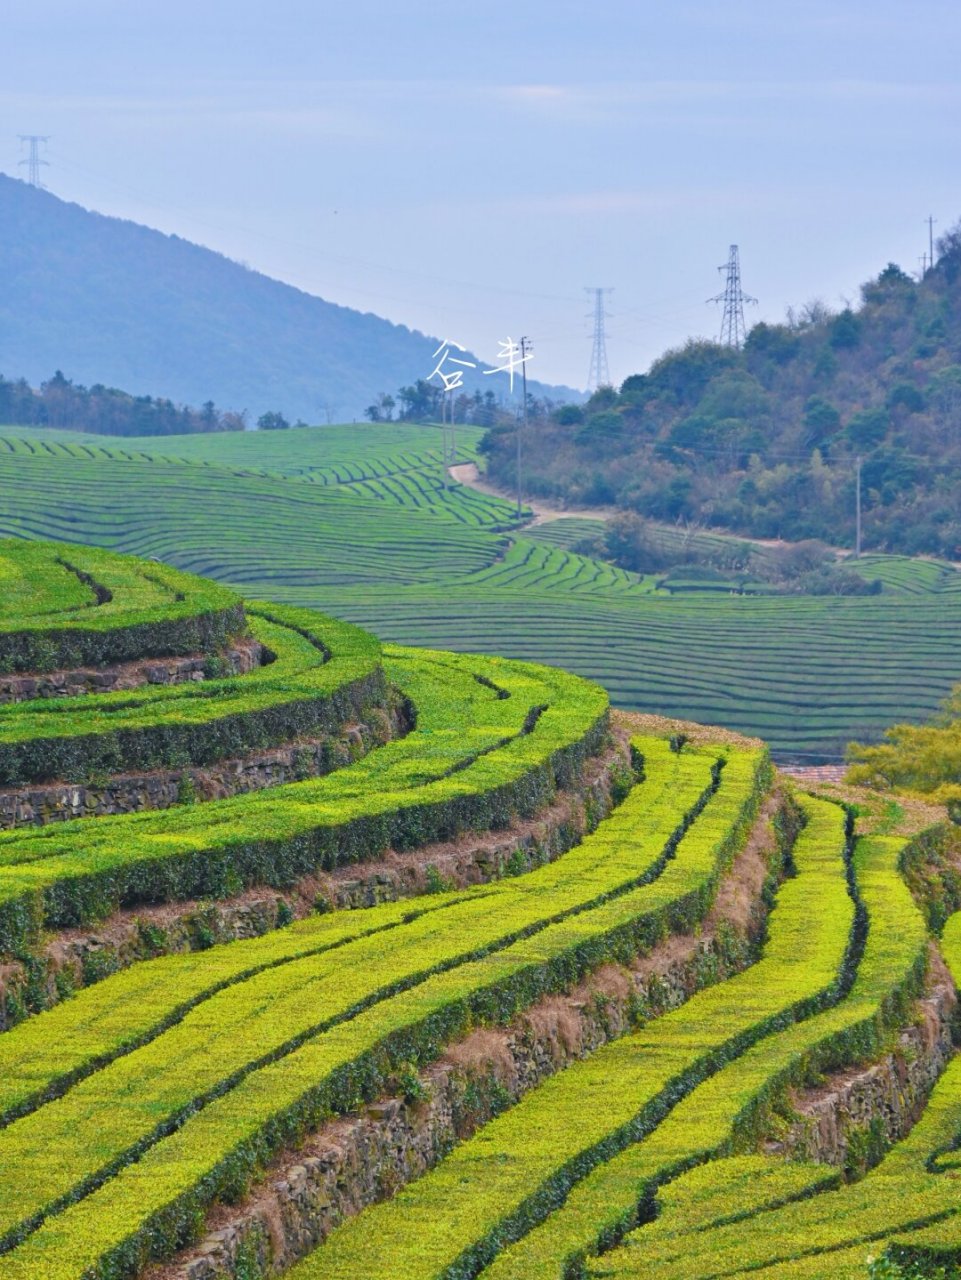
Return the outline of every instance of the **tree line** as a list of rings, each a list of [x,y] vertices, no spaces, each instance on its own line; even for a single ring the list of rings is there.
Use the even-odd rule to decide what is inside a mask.
[[[398,389],[396,396],[381,392],[364,413],[371,422],[384,423],[393,421],[414,422],[438,422],[443,415],[451,415],[455,423],[484,427],[507,426],[516,422],[519,409],[513,405],[507,406],[495,396],[493,391],[468,393],[465,389],[452,398],[448,405],[444,405],[444,392],[442,386],[419,378],[415,383]],[[528,420],[546,418],[555,408],[555,402],[547,397],[539,398],[528,394]]]
[[[59,371],[34,390],[25,379],[9,380],[0,375],[0,424],[45,427],[87,431],[116,436],[156,436],[245,430],[247,424],[245,414],[218,410],[211,400],[198,409],[178,404],[162,397],[138,396],[98,384],[88,388],[67,378]]]

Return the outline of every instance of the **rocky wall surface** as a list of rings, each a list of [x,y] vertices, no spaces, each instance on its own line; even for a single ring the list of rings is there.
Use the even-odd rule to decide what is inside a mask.
[[[915,1022],[901,1030],[889,1053],[878,1061],[830,1076],[822,1085],[793,1096],[792,1103],[795,1117],[783,1139],[769,1145],[767,1150],[797,1158],[816,1160],[844,1168],[854,1175],[876,1163],[891,1144],[905,1135],[921,1115],[934,1086],[954,1052],[954,1032],[958,1001],[952,981],[937,953],[933,950],[924,998],[918,1002]]]
[[[258,641],[248,638],[235,641],[214,660],[208,655],[158,658],[118,664],[101,668],[85,668],[33,674],[0,673],[0,704],[47,698],[72,697],[86,694],[135,689],[144,685],[169,685],[242,675],[263,664],[265,649]]]

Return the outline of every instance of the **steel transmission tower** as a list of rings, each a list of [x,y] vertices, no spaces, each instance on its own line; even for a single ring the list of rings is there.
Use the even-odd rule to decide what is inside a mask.
[[[741,283],[738,245],[730,245],[728,262],[717,269],[727,274],[724,292],[707,300],[714,303],[723,303],[724,308],[719,341],[721,345],[740,348],[746,336],[746,328],[744,316],[744,303],[757,304],[758,300],[742,291]]]
[[[585,287],[586,293],[594,295],[594,310],[590,317],[593,321],[593,345],[587,385],[588,390],[594,390],[603,385],[610,385],[610,376],[606,351],[605,320],[609,315],[604,306],[604,295],[614,291],[609,287],[592,288]]]
[[[40,167],[49,165],[48,161],[40,157],[40,145],[49,142],[49,135],[18,135],[21,146],[28,143],[29,147],[28,157],[19,162],[20,167],[26,165],[28,169],[28,183],[34,187],[41,189],[43,185],[40,180]]]

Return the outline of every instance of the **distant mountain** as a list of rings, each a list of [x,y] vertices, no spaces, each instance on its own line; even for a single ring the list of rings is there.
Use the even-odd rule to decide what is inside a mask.
[[[38,383],[59,368],[74,381],[120,387],[137,394],[159,395],[196,406],[213,399],[222,409],[247,410],[252,421],[269,409],[318,423],[328,410],[339,420],[359,418],[380,392],[392,393],[426,375],[439,340],[375,316],[331,303],[251,270],[211,250],[128,221],[99,215],[0,173],[0,373]],[[531,383],[532,394],[580,400],[577,391]],[[490,390],[491,379],[467,375],[469,390]]]

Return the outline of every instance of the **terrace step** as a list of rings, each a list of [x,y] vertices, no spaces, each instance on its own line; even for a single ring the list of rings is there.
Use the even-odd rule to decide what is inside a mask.
[[[369,751],[405,734],[412,727],[404,706],[381,708],[374,705],[367,707],[365,721],[339,725],[339,731],[319,737],[306,737],[202,766],[116,774],[92,783],[55,783],[15,789],[0,789],[0,829],[9,830],[85,818],[100,818],[169,808],[178,805],[210,802],[325,775],[363,758]]]
[[[24,1058],[20,1069],[7,1061],[0,1075],[12,1123],[0,1135],[0,1147],[18,1150],[16,1195],[0,1195],[5,1247],[23,1242],[0,1261],[0,1277],[33,1266],[57,1275],[65,1267],[101,1275],[120,1249],[167,1251],[180,1234],[181,1206],[191,1199],[191,1221],[213,1197],[236,1185],[238,1157],[258,1164],[309,1126],[312,1117],[349,1110],[357,1096],[376,1096],[377,1081],[413,1057],[426,1061],[474,1020],[502,1022],[547,991],[564,989],[608,959],[654,944],[665,928],[692,924],[703,914],[767,787],[770,769],[762,752],[729,757],[718,791],[708,758],[696,752],[677,757],[665,750],[647,765],[650,776],[600,830],[559,862],[515,880],[438,897],[416,913],[403,903],[299,923],[281,934],[205,953],[139,965],[0,1038],[0,1054]],[[105,1113],[94,1101],[127,1076],[139,1080],[125,1107]],[[46,1160],[42,1180],[35,1160],[53,1145],[59,1151],[55,1170]],[[56,1022],[65,1028],[52,1053],[50,1034]],[[63,1101],[47,1107],[42,1099],[67,1088]],[[178,1100],[185,1086],[193,1100],[183,1115]],[[83,1136],[90,1123],[97,1126],[95,1150]],[[235,1132],[235,1117],[254,1145]],[[53,1213],[49,1224],[41,1224],[37,1213]]]
[[[606,966],[566,994],[541,1000],[502,1030],[480,1029],[447,1050],[437,1063],[421,1071],[413,1094],[386,1096],[353,1115],[329,1122],[294,1153],[281,1160],[238,1206],[220,1206],[210,1214],[208,1235],[168,1265],[147,1270],[147,1280],[238,1280],[253,1259],[265,1274],[281,1273],[316,1247],[340,1223],[436,1165],[456,1142],[465,1140],[506,1105],[518,1101],[548,1077],[630,1029],[641,1010],[649,1017],[677,1007],[702,987],[738,972],[754,959],[767,917],[770,888],[781,874],[793,831],[792,809],[783,793],[772,793],[762,807],[749,840],[721,885],[717,900],[697,933],[675,935],[628,964]]]
[[[164,686],[246,674],[262,664],[265,652],[264,646],[252,637],[235,639],[221,652],[214,655],[196,654],[176,657],[141,659],[105,667],[54,671],[42,673],[0,674],[0,704],[16,703],[37,699],[75,697],[82,694],[135,689],[145,685]]]
[[[474,885],[525,872],[563,855],[612,811],[630,777],[631,763],[627,741],[622,732],[604,754],[588,762],[583,777],[530,819],[517,819],[505,829],[488,833],[467,832],[455,841],[447,841],[404,852],[390,851],[381,859],[302,879],[291,888],[268,891],[255,888],[221,901],[202,901],[124,910],[96,928],[65,930],[51,938],[32,956],[0,965],[0,1032],[33,1013],[50,1008],[66,996],[142,960],[259,936],[324,908],[354,909],[452,888]]]
[[[0,542],[0,572],[6,589],[0,613],[0,671],[33,673],[128,662],[140,659],[196,653],[214,654],[246,630],[243,606],[232,590],[162,564],[141,561],[89,547],[10,539]]]

